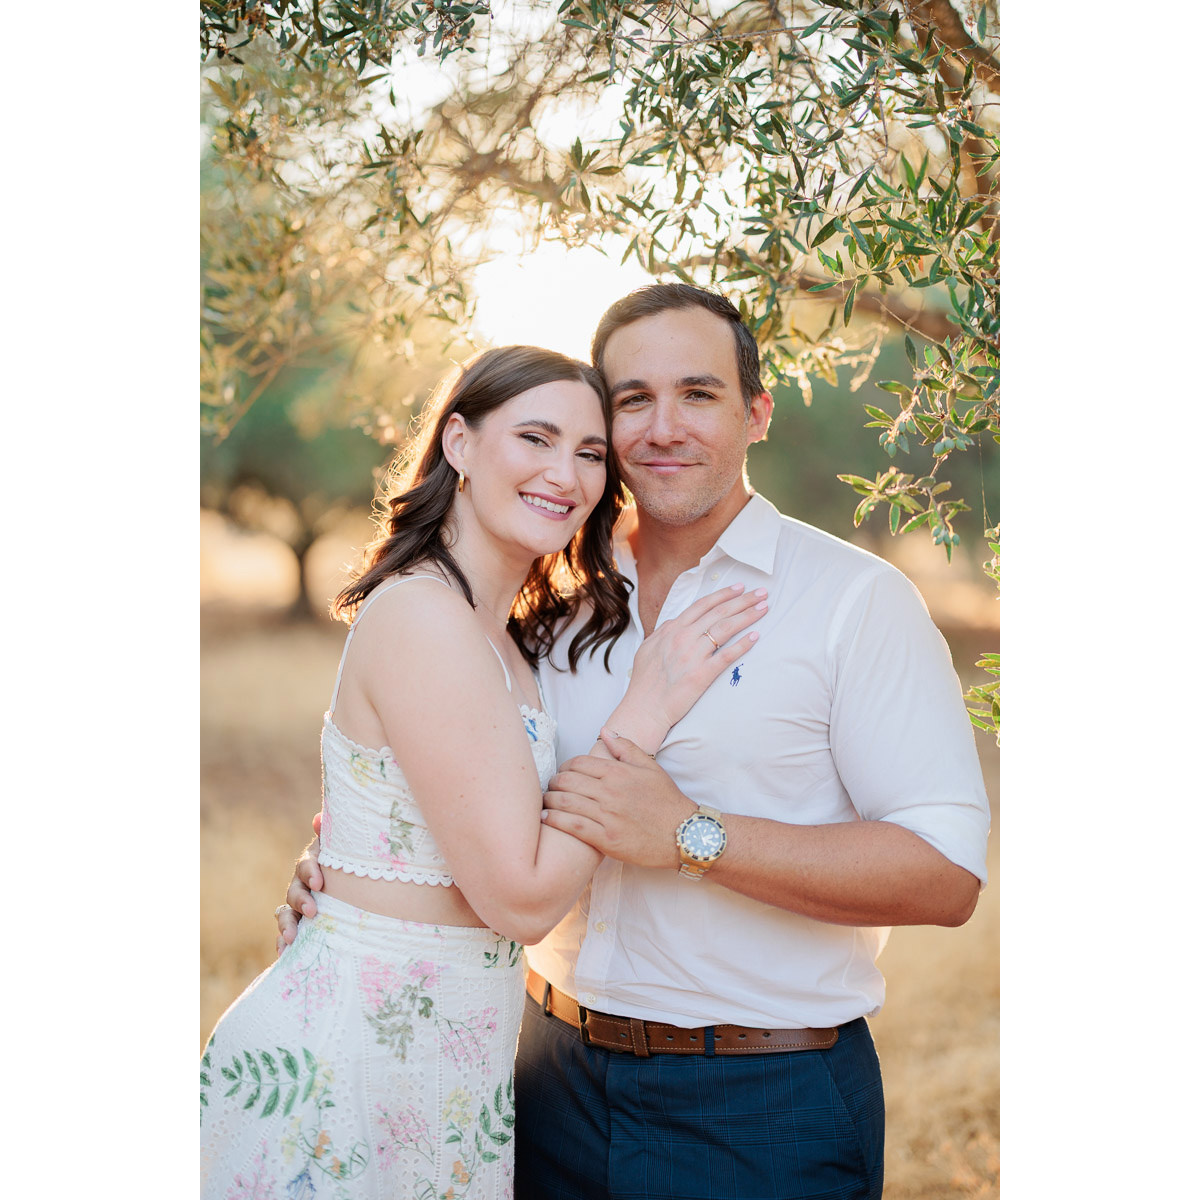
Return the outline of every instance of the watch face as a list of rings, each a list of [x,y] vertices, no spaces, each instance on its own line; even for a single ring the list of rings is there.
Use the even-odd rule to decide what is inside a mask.
[[[705,816],[699,815],[691,818],[686,822],[680,834],[680,840],[683,848],[690,857],[699,861],[707,861],[716,857],[723,849],[726,839],[725,831],[719,823]]]

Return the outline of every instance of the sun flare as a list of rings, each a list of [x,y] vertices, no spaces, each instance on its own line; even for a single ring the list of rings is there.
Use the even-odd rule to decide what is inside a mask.
[[[474,331],[478,339],[491,345],[532,344],[588,361],[591,336],[603,312],[610,304],[640,285],[653,282],[653,278],[631,259],[620,265],[619,260],[587,247],[568,248],[560,243],[545,242],[532,252],[499,259],[481,266],[476,273],[477,304]]]

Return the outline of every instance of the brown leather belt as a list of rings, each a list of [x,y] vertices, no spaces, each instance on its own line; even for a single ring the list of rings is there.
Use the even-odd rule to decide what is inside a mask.
[[[526,980],[527,993],[547,1013],[577,1029],[585,1044],[647,1057],[652,1054],[706,1054],[706,1031],[705,1027],[686,1029],[663,1023],[607,1014],[588,1009],[548,983],[535,971],[527,969]],[[724,1024],[711,1026],[712,1053],[718,1054],[750,1054],[830,1048],[838,1041],[838,1027],[766,1030]]]

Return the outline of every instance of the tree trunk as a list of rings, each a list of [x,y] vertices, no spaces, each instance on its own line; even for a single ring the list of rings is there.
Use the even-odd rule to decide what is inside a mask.
[[[326,613],[310,598],[310,574],[307,562],[307,555],[316,539],[316,532],[305,527],[291,544],[291,548],[297,559],[299,580],[298,593],[286,615],[286,620],[305,623],[320,622],[326,619]]]

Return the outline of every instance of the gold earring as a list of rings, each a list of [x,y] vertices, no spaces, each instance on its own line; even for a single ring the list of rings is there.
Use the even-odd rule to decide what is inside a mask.
[[[463,493],[466,481],[466,477],[464,472],[461,468],[458,474],[457,492]]]

